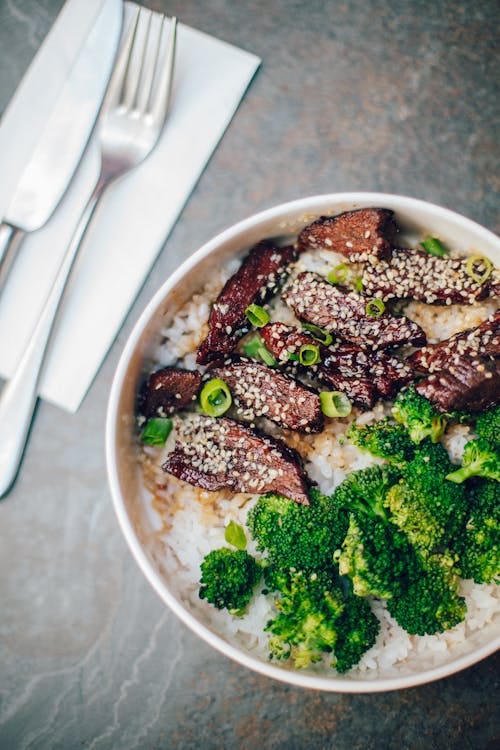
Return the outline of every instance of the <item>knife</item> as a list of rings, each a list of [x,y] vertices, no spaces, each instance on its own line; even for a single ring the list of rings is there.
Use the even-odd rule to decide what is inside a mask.
[[[8,273],[24,234],[39,229],[48,221],[64,194],[77,168],[90,137],[105,91],[117,49],[122,26],[123,4],[121,0],[105,0],[91,29],[70,69],[67,79],[44,126],[15,189],[0,227],[0,288]]]

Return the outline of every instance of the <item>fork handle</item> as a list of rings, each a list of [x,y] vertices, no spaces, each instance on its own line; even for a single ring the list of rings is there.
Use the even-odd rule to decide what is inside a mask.
[[[32,332],[26,349],[17,367],[14,375],[6,384],[0,396],[0,497],[4,496],[13,484],[19,469],[37,401],[39,385],[46,353],[62,297],[75,259],[82,240],[105,186],[100,179],[82,212],[81,217],[66,251],[37,323]]]

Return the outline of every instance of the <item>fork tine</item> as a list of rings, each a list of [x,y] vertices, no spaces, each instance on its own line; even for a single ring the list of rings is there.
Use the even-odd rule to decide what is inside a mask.
[[[162,125],[166,117],[172,87],[177,33],[177,19],[173,16],[170,21],[170,28],[167,46],[166,56],[160,71],[158,85],[154,99],[151,106],[151,114],[154,121],[157,125]],[[165,28],[167,19],[163,17],[162,28],[162,38],[165,32]]]
[[[143,67],[149,40],[152,12],[144,8],[140,8],[132,47],[130,51],[129,61],[127,69],[122,100],[124,107],[128,109],[135,109],[137,94],[139,89]]]
[[[118,106],[121,100],[130,59],[131,51],[133,47],[137,29],[139,18],[140,9],[137,9],[134,19],[131,22],[124,41],[115,64],[111,78],[109,82],[106,96],[103,105],[103,111],[113,108]]]
[[[145,114],[148,110],[148,106],[151,99],[159,57],[161,52],[161,47],[163,23],[163,17],[156,13],[153,13],[151,19],[141,75],[140,82],[137,93],[136,109],[141,114]]]

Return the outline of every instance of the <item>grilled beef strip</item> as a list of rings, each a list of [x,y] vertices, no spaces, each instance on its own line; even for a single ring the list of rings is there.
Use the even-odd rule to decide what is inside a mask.
[[[488,284],[488,295],[491,297],[500,297],[500,269],[495,268],[487,282]]]
[[[198,349],[197,362],[202,364],[233,351],[241,335],[248,331],[250,326],[245,315],[246,308],[253,303],[261,303],[279,290],[288,272],[288,266],[296,258],[297,250],[293,246],[277,247],[270,241],[263,241],[252,248],[235,274],[229,278],[212,307],[209,319],[209,333]]]
[[[139,401],[139,411],[147,417],[169,415],[186,406],[190,405],[197,396],[201,383],[201,374],[196,371],[192,371],[177,367],[170,366],[157,370],[151,374],[141,390]]]
[[[322,346],[308,333],[280,322],[275,322],[267,325],[260,330],[260,334],[270,352],[281,362],[291,370],[296,372],[301,371],[337,390],[344,392],[352,402],[361,408],[368,409],[372,407],[376,400],[376,391],[372,382],[357,370],[353,376],[352,371],[324,366],[323,359],[327,355],[331,348]],[[319,345],[322,362],[307,367],[301,366],[298,360],[298,356],[301,346],[311,344]],[[357,347],[347,344],[340,344],[340,348],[360,351]]]
[[[464,357],[457,360],[452,361],[448,368],[437,373],[433,373],[416,384],[416,389],[419,394],[429,399],[439,410],[446,412],[465,409],[469,412],[478,412],[492,407],[500,402],[500,360],[487,358],[475,358]]]
[[[227,488],[234,492],[258,494],[273,492],[283,495],[300,504],[309,505],[308,488],[310,483],[304,471],[300,455],[282,441],[259,432],[228,418],[215,419],[199,415],[180,421],[174,451],[169,454],[163,467],[164,471],[188,483],[211,491]]]
[[[374,407],[377,400],[377,392],[374,384],[366,377],[345,375],[338,371],[331,370],[327,368],[319,368],[318,373],[318,379],[326,385],[329,390],[339,391],[345,394],[353,404],[364,410],[368,410]]]
[[[279,362],[289,365],[295,365],[300,349],[303,345],[318,344],[314,337],[305,330],[280,322],[271,322],[260,329],[259,333],[263,340],[267,348]]]
[[[395,248],[390,259],[366,264],[362,276],[363,290],[367,295],[376,296],[385,301],[392,299],[415,299],[430,304],[444,305],[448,304],[471,304],[487,296],[489,292],[489,284],[485,283],[481,285],[472,279],[466,270],[467,259],[433,256],[422,250],[417,249]]]
[[[354,403],[363,408],[371,408],[379,396],[390,398],[401,387],[413,379],[413,369],[398,357],[387,355],[384,351],[374,352],[346,342],[336,341],[329,346],[320,345],[321,362],[311,368],[304,368],[320,380],[344,392]],[[260,333],[267,347],[278,360],[290,366],[289,355],[297,356],[303,344],[318,343],[309,333],[283,323],[277,322],[269,324],[261,329]],[[296,362],[292,361],[292,365],[297,366]]]
[[[379,258],[388,258],[391,251],[391,242],[398,229],[393,217],[393,211],[385,208],[363,208],[358,210],[347,211],[333,217],[323,216],[304,228],[299,235],[298,240],[299,250],[316,249],[330,250],[345,255],[351,262],[363,262],[372,257]]]
[[[318,394],[311,388],[307,387],[291,376],[265,365],[232,355],[208,370],[210,377],[223,379],[229,387],[240,418],[251,421],[258,417],[266,417],[286,429],[307,433],[320,433],[324,425],[324,419]]]
[[[390,398],[403,386],[414,380],[414,370],[403,360],[393,355],[389,355],[384,351],[372,351],[360,348],[356,351],[354,347],[350,353],[346,345],[339,347],[325,357],[324,364],[326,369],[331,370],[336,367],[341,373],[351,369],[353,373],[358,372],[364,376],[374,387],[377,395],[384,399]]]
[[[376,350],[394,347],[409,343],[419,346],[425,344],[426,339],[424,331],[414,322],[405,317],[395,317],[385,310],[379,317],[371,317],[366,312],[366,306],[369,300],[356,292],[349,292],[329,283],[322,277],[312,272],[302,272],[285,288],[282,297],[299,319],[311,323],[355,344]]]
[[[463,358],[475,359],[480,358],[493,358],[500,357],[500,309],[477,327],[462,331],[436,344],[429,344],[414,353],[409,359],[410,364],[418,371],[433,373],[447,368],[450,362],[458,362]]]

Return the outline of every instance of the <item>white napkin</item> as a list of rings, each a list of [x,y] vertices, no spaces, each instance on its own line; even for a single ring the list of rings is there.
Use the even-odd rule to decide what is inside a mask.
[[[41,397],[71,412],[77,410],[152,265],[206,164],[229,123],[260,61],[257,57],[179,23],[175,76],[169,117],[160,141],[152,155],[140,166],[110,188],[94,217],[77,259],[53,339],[40,390]],[[0,297],[0,372],[3,377],[11,377],[23,351],[87,197],[91,192],[98,168],[98,149],[93,139],[67,194],[46,226],[27,236]],[[22,170],[27,153],[26,139],[16,137],[20,127],[38,129],[43,121],[32,104],[57,61],[53,48],[58,31],[59,17],[51,33],[51,54],[44,54],[43,46],[23,81],[0,126],[0,159],[3,187],[0,191],[0,217],[7,207],[9,194]],[[73,0],[70,4],[83,13],[88,27],[97,7],[95,0]],[[58,67],[68,62],[67,41],[59,35],[61,50]],[[134,6],[128,2],[125,6],[125,26]],[[53,83],[54,100],[61,84]]]

